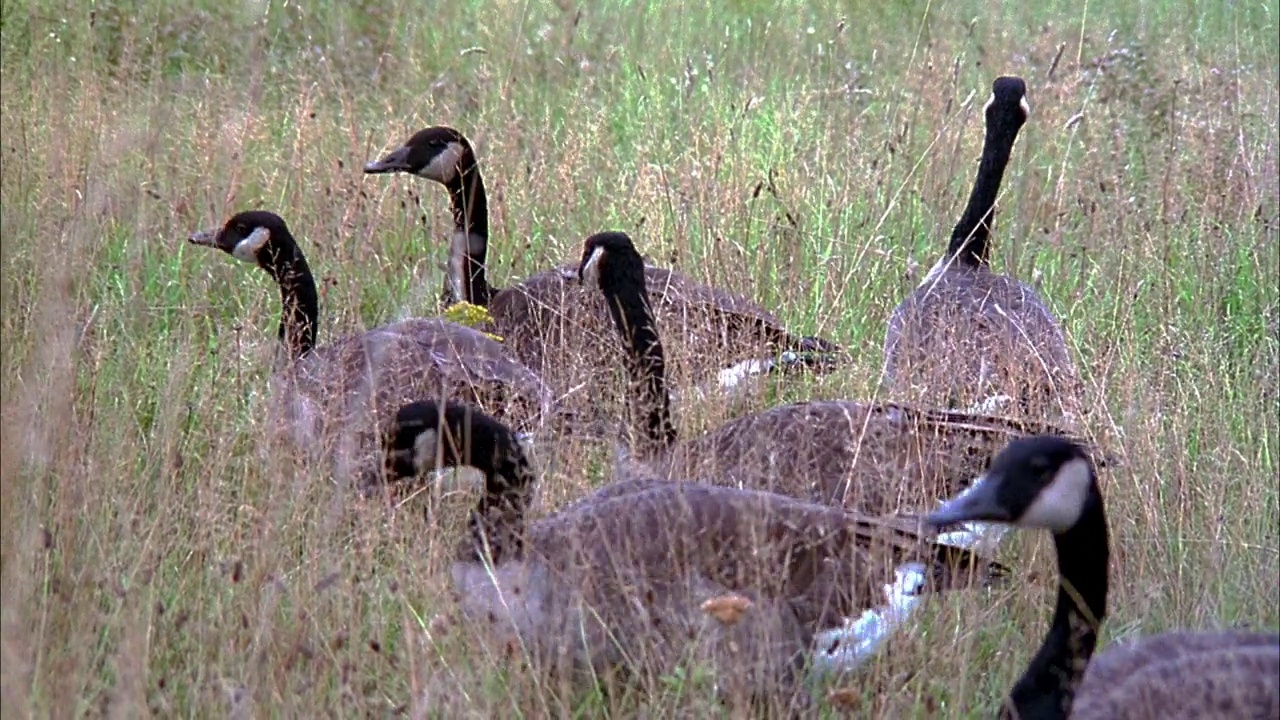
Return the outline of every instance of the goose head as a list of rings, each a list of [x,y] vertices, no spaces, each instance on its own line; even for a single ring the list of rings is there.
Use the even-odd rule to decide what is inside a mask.
[[[1012,76],[1000,76],[993,81],[992,92],[984,108],[985,121],[989,130],[1001,136],[1015,135],[1030,117],[1031,108],[1027,98],[1027,89],[1025,83],[1021,78]]]
[[[414,175],[443,184],[450,184],[466,169],[465,165],[474,164],[474,152],[468,140],[458,130],[445,126],[433,126],[417,132],[401,146],[389,152],[379,159],[366,164],[363,171],[367,174],[380,174],[400,172]]]
[[[583,252],[577,275],[580,283],[584,285],[596,285],[606,294],[616,293],[617,289],[625,284],[631,287],[644,287],[645,280],[643,260],[627,233],[613,231],[595,233],[585,240]]]
[[[191,244],[218,249],[241,261],[255,264],[271,272],[274,267],[274,251],[279,251],[295,244],[284,220],[278,215],[269,211],[256,210],[236,213],[219,228],[194,232],[187,239]]]
[[[936,526],[949,526],[964,522],[995,522],[1028,529],[1043,529],[1062,534],[1073,528],[1093,503],[1098,502],[1100,497],[1092,464],[1086,451],[1074,442],[1058,436],[1043,435],[1021,438],[1012,442],[994,458],[988,470],[969,487],[929,516],[927,521]]]

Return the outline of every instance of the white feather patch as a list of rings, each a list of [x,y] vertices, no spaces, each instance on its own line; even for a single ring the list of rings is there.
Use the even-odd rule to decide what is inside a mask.
[[[604,248],[600,247],[596,247],[582,267],[581,272],[582,281],[584,285],[598,286],[599,280],[599,263],[605,252]]]
[[[737,387],[740,383],[749,378],[758,376],[768,373],[774,364],[771,360],[752,359],[740,362],[718,372],[718,385],[723,390],[731,390]]]
[[[966,550],[982,556],[990,556],[994,554],[1003,538],[1010,530],[1009,526],[997,523],[967,522],[961,524],[959,529],[938,534],[936,541],[939,544]]]
[[[1079,519],[1089,494],[1092,474],[1088,461],[1082,458],[1075,458],[1061,466],[1050,483],[1043,489],[1017,522],[1018,526],[1051,530],[1057,534],[1072,528]]]
[[[270,239],[270,230],[265,227],[258,226],[249,235],[235,245],[232,251],[232,256],[244,262],[256,263],[258,254]]]
[[[450,143],[418,173],[423,178],[446,184],[454,179],[458,171],[458,164],[465,150],[461,143],[455,141]]]
[[[891,635],[911,614],[919,604],[921,591],[926,584],[926,569],[922,563],[905,563],[896,568],[894,582],[883,586],[887,605],[866,610],[856,619],[846,619],[841,627],[821,632],[815,636],[812,667],[816,674],[848,672],[857,668],[877,653]]]

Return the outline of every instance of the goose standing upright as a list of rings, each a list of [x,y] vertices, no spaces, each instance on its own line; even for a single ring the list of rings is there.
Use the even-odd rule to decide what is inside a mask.
[[[953,230],[948,248],[920,285],[895,308],[888,323],[885,342],[883,380],[893,397],[940,407],[984,407],[1012,398],[1022,413],[1035,418],[1072,418],[1076,412],[1076,375],[1062,328],[1041,297],[1029,286],[1009,276],[994,273],[990,266],[990,237],[997,197],[1017,134],[1030,115],[1024,80],[1016,77],[999,77],[993,82],[992,95],[984,109],[986,133],[979,167],[968,203]]]
[[[1004,575],[1006,570],[958,547],[941,544],[917,522],[874,518],[767,493],[691,483],[659,483],[627,495],[584,502],[531,523],[525,517],[535,473],[509,427],[466,404],[425,402],[404,405],[384,433],[385,477],[393,482],[442,468],[469,464],[487,478],[450,570],[462,616],[503,646],[521,648],[536,670],[597,681],[621,670],[635,680],[669,677],[685,662],[713,662],[718,682],[757,700],[780,695],[785,703],[801,691],[799,672],[818,632],[838,626],[844,617],[889,602],[907,613],[920,591],[955,587]],[[714,619],[707,609],[726,596],[738,599],[746,614],[739,622]],[[876,645],[904,615],[886,613],[886,624],[867,623],[871,634],[856,641]]]
[[[493,288],[486,277],[489,234],[488,197],[471,142],[456,129],[436,125],[417,132],[400,147],[364,167],[366,174],[406,173],[437,182],[448,190],[454,224],[444,298],[447,303],[462,301],[488,307],[495,328],[521,360],[556,387],[584,388],[593,394],[600,383],[581,375],[606,365],[597,349],[601,343],[581,343],[580,338],[603,327],[608,314],[597,298],[573,287],[574,268],[569,266],[539,273],[503,290]],[[656,311],[666,326],[679,329],[681,367],[688,365],[688,376],[698,383],[713,377],[722,388],[733,388],[746,376],[795,367],[829,367],[840,348],[823,338],[798,336],[787,330],[775,316],[744,297],[696,282],[679,272],[647,266],[644,273],[657,296]],[[598,397],[583,399],[598,407]],[[573,352],[574,362],[563,362]]]
[[[259,210],[236,213],[219,228],[190,234],[189,243],[218,249],[237,259],[257,265],[278,282],[283,310],[278,333],[286,354],[284,367],[273,377],[275,410],[281,411],[295,442],[330,453],[354,438],[348,459],[362,462],[378,456],[377,427],[403,403],[416,399],[442,396],[467,398],[522,424],[539,421],[554,408],[551,394],[536,374],[514,359],[503,345],[475,330],[438,319],[407,319],[334,340],[325,346],[316,346],[319,301],[315,280],[304,255],[282,217],[273,212]]]
[[[1062,437],[1038,436],[1015,440],[994,459],[989,469],[965,491],[927,518],[938,527],[967,522],[1001,523],[1020,528],[1050,530],[1054,535],[1060,578],[1054,615],[1042,645],[1002,707],[1000,717],[1027,720],[1171,720],[1198,718],[1264,719],[1280,717],[1280,633],[1241,631],[1172,632],[1120,643],[1093,658],[1100,627],[1107,613],[1109,542],[1104,502],[1090,458],[1078,445]]]
[[[630,237],[618,231],[593,234],[586,240],[579,272],[581,283],[599,288],[622,341],[622,351],[630,383],[627,427],[635,431],[629,443],[634,459],[658,477],[695,478],[734,486],[761,489],[826,503],[835,502],[875,514],[930,507],[959,489],[985,467],[990,458],[1011,439],[1028,434],[1056,431],[1049,423],[922,409],[904,405],[825,400],[789,404],[737,419],[698,437],[678,443],[666,388],[664,350],[646,292],[643,263]],[[624,493],[634,485],[625,482],[599,491],[608,494]]]

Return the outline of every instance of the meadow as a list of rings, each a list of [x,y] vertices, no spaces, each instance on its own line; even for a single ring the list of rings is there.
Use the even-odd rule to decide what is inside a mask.
[[[473,139],[490,192],[492,278],[501,284],[577,258],[583,237],[601,229],[627,230],[650,258],[756,299],[796,328],[841,342],[855,362],[823,379],[770,380],[741,407],[682,405],[678,419],[683,434],[787,398],[887,399],[878,388],[885,318],[940,254],[973,179],[991,79],[1006,72],[1026,78],[1033,115],[1019,137],[999,202],[993,265],[1038,286],[1065,324],[1087,391],[1083,428],[1123,460],[1104,474],[1113,539],[1112,608],[1103,641],[1178,627],[1280,626],[1280,4],[1143,0],[1128,3],[781,0],[412,3],[408,0],[191,2],[26,0],[0,7],[0,204],[2,445],[0,449],[0,703],[6,717],[161,716],[293,717],[704,716],[712,700],[693,672],[638,696],[560,695],[430,624],[445,600],[447,562],[464,510],[442,492],[390,512],[352,502],[320,470],[283,461],[261,438],[280,299],[267,276],[184,240],[241,209],[270,208],[290,222],[322,283],[321,340],[404,316],[436,314],[450,223],[445,192],[417,178],[362,176],[360,166],[425,125],[452,124]],[[900,634],[885,657],[848,681],[853,705],[822,710],[875,717],[988,717],[1038,645],[1055,587],[1052,547],[1044,538],[1012,538],[1001,557],[1024,573],[1007,587],[932,601],[918,626]],[[594,449],[565,446],[547,466],[542,499],[552,509],[606,480]],[[422,524],[423,502],[439,504],[432,526]]]

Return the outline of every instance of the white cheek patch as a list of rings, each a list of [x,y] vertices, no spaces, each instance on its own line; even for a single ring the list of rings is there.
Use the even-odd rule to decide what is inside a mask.
[[[1031,108],[1028,101],[1025,96],[1020,99],[1019,106],[1023,113],[1025,117],[1029,117],[1031,113]]]
[[[585,285],[589,284],[598,287],[599,279],[599,263],[606,251],[601,247],[596,247],[592,252],[587,261],[583,264],[581,272],[582,282]]]
[[[1050,484],[1043,489],[1019,520],[1017,525],[1045,529],[1058,533],[1068,530],[1078,521],[1089,493],[1092,482],[1092,474],[1088,461],[1082,458],[1076,458],[1063,465],[1058,471]]]
[[[456,141],[447,144],[445,148],[422,169],[419,173],[422,177],[442,183],[447,183],[453,180],[457,172],[457,166],[464,153],[464,147]]]
[[[257,227],[245,238],[236,244],[232,251],[232,256],[244,262],[256,263],[258,254],[270,238],[270,231],[264,227]]]
[[[996,99],[994,92],[993,92],[983,107],[983,111],[984,115],[991,107],[995,103]]]
[[[415,470],[420,473],[426,470],[435,468],[437,459],[437,444],[438,435],[435,430],[426,430],[416,437],[414,443],[414,454],[413,458]]]

